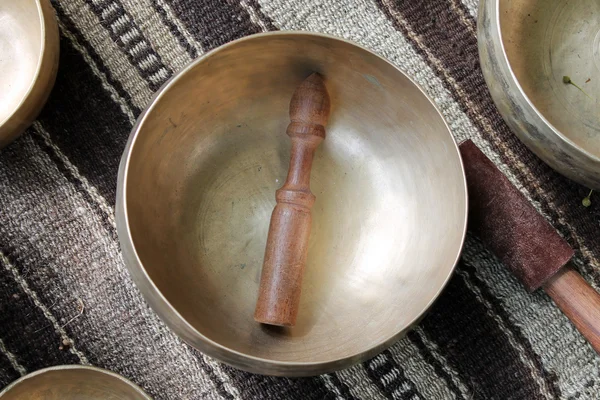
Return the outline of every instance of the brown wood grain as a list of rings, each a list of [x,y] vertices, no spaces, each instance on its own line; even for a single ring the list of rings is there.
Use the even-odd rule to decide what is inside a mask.
[[[600,296],[587,282],[580,274],[567,265],[545,283],[543,287],[546,292],[592,346],[596,352],[600,354]]]
[[[301,83],[293,94],[290,104],[290,122],[286,131],[292,142],[290,162],[286,181],[276,193],[277,204],[272,213],[266,247],[257,302],[254,317],[256,321],[269,325],[292,326],[296,323],[301,292],[302,281],[308,250],[308,241],[312,224],[311,209],[316,199],[310,190],[310,177],[314,152],[325,137],[325,126],[329,117],[330,105],[329,97],[321,75],[314,73]]]

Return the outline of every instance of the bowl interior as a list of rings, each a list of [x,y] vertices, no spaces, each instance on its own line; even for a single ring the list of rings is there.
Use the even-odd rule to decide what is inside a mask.
[[[42,24],[43,18],[40,14],[36,0],[21,0],[17,1],[0,1],[0,124],[12,115],[26,96],[35,79],[41,56],[42,39]]]
[[[0,394],[2,400],[42,399],[47,400],[150,400],[141,390],[124,379],[112,373],[94,368],[90,368],[78,366],[63,366],[40,371],[31,374],[16,382]]]
[[[578,147],[600,158],[600,2],[593,0],[566,1],[562,0],[499,0],[499,14],[502,39],[510,65],[522,89],[533,105],[551,125]],[[581,90],[574,85],[563,82],[563,76],[568,76]]]
[[[363,353],[401,333],[420,316],[445,284],[461,249],[466,219],[466,190],[460,157],[450,132],[435,107],[408,78],[384,60],[357,46],[332,38],[300,34],[260,35],[225,46],[184,71],[156,100],[140,126],[132,146],[125,182],[125,203],[131,237],[138,256],[154,284],[175,310],[205,338],[190,338],[194,345],[208,340],[242,355],[276,362],[317,363],[337,360]],[[317,150],[312,170],[311,187],[317,199],[312,211],[313,223],[297,326],[278,329],[258,325],[253,318],[270,216],[275,204],[275,192],[286,178],[291,142],[284,132],[289,122],[288,107],[293,90],[315,69],[325,75],[332,108],[326,139]]]

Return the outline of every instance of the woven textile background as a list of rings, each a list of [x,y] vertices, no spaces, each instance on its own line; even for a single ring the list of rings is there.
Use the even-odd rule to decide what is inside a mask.
[[[267,30],[306,30],[324,32],[353,40],[382,55],[411,75],[437,103],[458,140],[471,138],[524,193],[576,250],[575,265],[596,290],[600,285],[600,203],[586,209],[580,205],[588,190],[567,180],[543,165],[511,134],[494,107],[482,77],[476,52],[476,0],[54,0],[61,36],[60,66],[55,88],[41,116],[21,138],[0,152],[0,388],[26,373],[57,364],[90,364],[115,371],[134,381],[156,399],[253,399],[600,399],[600,359],[543,293],[527,294],[520,285],[475,238],[469,236],[457,272],[428,316],[408,336],[375,358],[353,368],[318,377],[293,380],[252,375],[227,367],[187,346],[164,326],[144,301],[123,266],[115,229],[114,208],[118,162],[135,119],[161,84],[195,57],[236,38]]]

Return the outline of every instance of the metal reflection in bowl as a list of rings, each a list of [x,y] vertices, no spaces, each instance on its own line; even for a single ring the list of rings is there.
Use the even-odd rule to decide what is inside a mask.
[[[324,35],[282,32],[251,36],[226,45],[196,61],[167,83],[144,113],[132,133],[123,157],[119,175],[117,208],[118,228],[126,263],[136,283],[156,312],[177,334],[202,351],[236,367],[259,373],[282,375],[311,375],[345,367],[372,356],[401,337],[427,310],[447,282],[461,250],[466,224],[466,185],[457,145],[435,105],[412,80],[384,59],[352,43]],[[332,106],[326,139],[316,153],[311,176],[311,190],[317,196],[297,325],[289,329],[272,329],[256,323],[253,319],[269,221],[275,202],[275,192],[284,182],[289,162],[290,142],[284,131],[289,123],[288,106],[294,89],[314,70],[324,75]]]

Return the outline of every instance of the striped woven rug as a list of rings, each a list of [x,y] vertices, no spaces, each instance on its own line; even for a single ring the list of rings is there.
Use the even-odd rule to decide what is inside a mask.
[[[227,367],[187,346],[162,323],[144,301],[124,268],[115,231],[114,208],[118,162],[135,119],[161,84],[191,60],[224,43],[246,35],[269,30],[305,30],[328,33],[355,41],[382,55],[411,75],[437,103],[458,141],[470,137],[524,193],[576,250],[575,265],[597,290],[600,286],[600,203],[584,209],[580,203],[588,190],[563,178],[541,163],[511,134],[494,107],[480,71],[476,42],[477,0],[54,0],[61,36],[60,66],[55,88],[41,116],[23,136],[0,153],[0,388],[28,372],[58,364],[90,364],[114,371],[134,381],[156,399],[581,399],[600,399],[600,359],[543,293],[527,294],[521,286],[475,238],[469,236],[457,272],[428,316],[405,338],[375,358],[353,368],[313,378],[292,379],[257,376]]]

